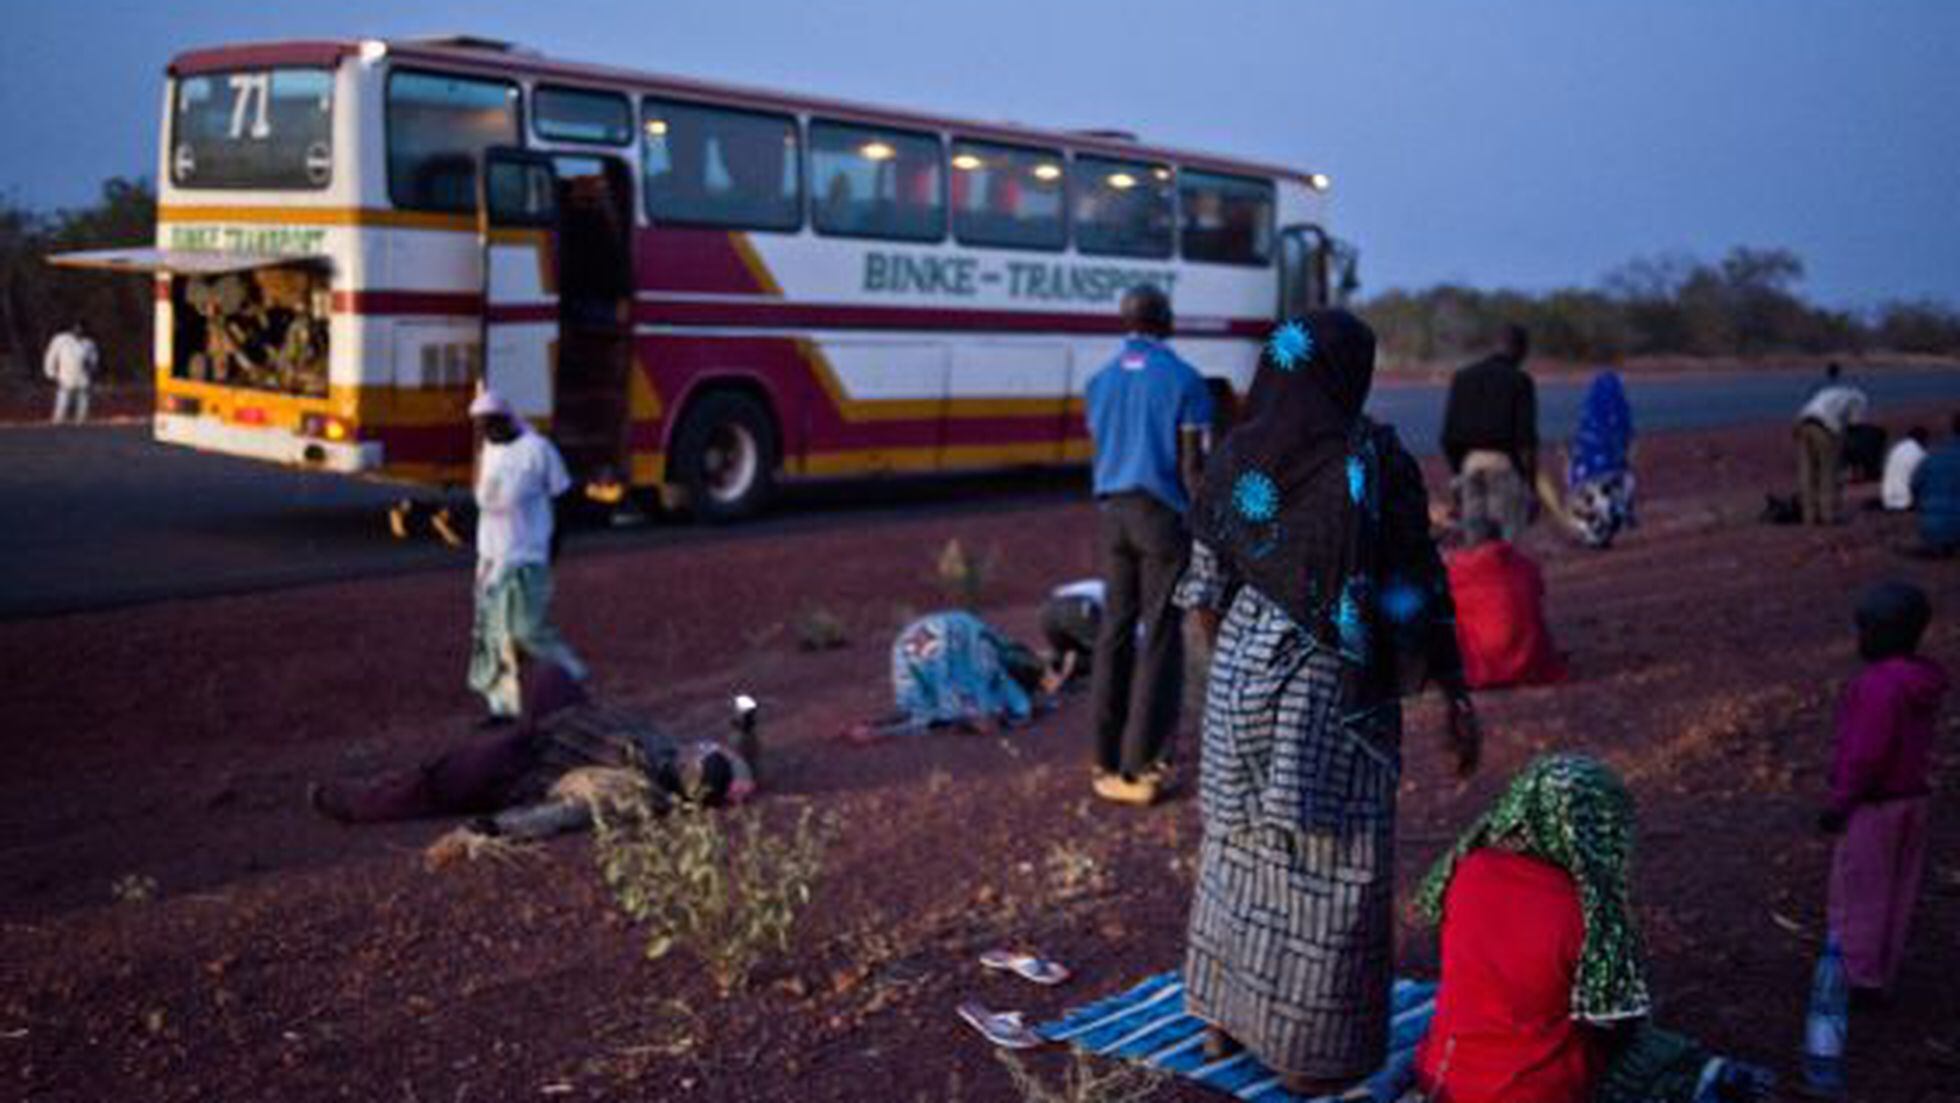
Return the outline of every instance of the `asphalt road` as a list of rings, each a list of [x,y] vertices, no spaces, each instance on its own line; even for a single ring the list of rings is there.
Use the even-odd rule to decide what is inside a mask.
[[[400,494],[398,489],[155,445],[142,425],[51,429],[37,426],[0,430],[0,619],[408,571],[468,568],[468,554],[426,540],[395,542],[387,532],[383,510]],[[661,542],[766,539],[814,526],[870,523],[894,517],[1016,508],[1085,494],[1085,478],[1080,471],[1042,471],[939,478],[910,478],[792,488],[768,517],[732,528],[708,529],[668,521],[630,529],[586,528],[568,541],[575,555]],[[1760,371],[1747,375],[1630,381],[1629,390],[1640,430],[1702,429],[1790,416],[1817,381],[1814,373]],[[1395,387],[1380,389],[1370,406],[1420,452],[1434,451],[1443,394],[1437,387]],[[1873,373],[1857,380],[1873,396],[1875,412],[1942,402],[1960,407],[1960,371]],[[1583,384],[1547,381],[1540,386],[1542,433],[1551,440],[1568,435],[1577,417]]]

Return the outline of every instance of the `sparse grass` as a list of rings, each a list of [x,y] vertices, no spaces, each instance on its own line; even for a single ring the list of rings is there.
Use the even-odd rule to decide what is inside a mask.
[[[1157,1095],[1169,1078],[1163,1072],[1142,1065],[1121,1063],[1110,1065],[1108,1072],[1098,1072],[1094,1061],[1080,1051],[1072,1051],[1070,1062],[1064,1071],[1059,1084],[1049,1084],[1010,1050],[995,1050],[996,1057],[1006,1069],[1020,1099],[1025,1103],[1143,1103]]]
[[[154,899],[159,889],[158,880],[146,874],[128,873],[114,879],[110,886],[110,895],[116,902],[126,904],[147,902]]]
[[[757,965],[770,954],[787,952],[794,926],[812,897],[831,828],[805,809],[789,833],[771,834],[755,811],[708,811],[683,804],[662,818],[643,794],[595,806],[595,856],[605,883],[623,912],[646,928],[645,954],[655,960],[683,947],[704,966],[724,994],[743,988]]]
[[[998,557],[998,552],[989,554],[984,562],[974,558],[958,538],[952,538],[943,548],[936,560],[936,578],[948,602],[959,608],[972,609],[978,608],[988,578],[994,571]]]
[[[807,652],[819,652],[842,648],[848,645],[848,636],[842,619],[825,607],[815,606],[800,612],[793,622],[794,637],[799,650]]]
[[[1047,877],[1058,898],[1065,900],[1097,892],[1107,887],[1110,879],[1108,873],[1096,857],[1080,844],[1068,841],[1052,844],[1044,862]]]

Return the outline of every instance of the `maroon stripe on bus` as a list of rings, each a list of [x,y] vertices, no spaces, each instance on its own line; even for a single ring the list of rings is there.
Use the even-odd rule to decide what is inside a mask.
[[[405,291],[378,291],[338,291],[333,293],[332,308],[335,313],[366,315],[451,315],[476,316],[482,312],[482,296],[475,293]]]
[[[634,236],[635,266],[640,286],[645,290],[768,295],[772,294],[741,254],[731,231],[689,228],[657,227],[638,231]]]
[[[334,68],[345,57],[356,52],[356,45],[347,41],[302,40],[296,41],[250,44],[195,50],[180,54],[171,61],[167,71],[174,76],[214,71],[253,70],[279,67]]]
[[[1117,335],[1126,328],[1115,311],[1095,314],[932,307],[812,304],[775,301],[743,302],[657,301],[637,302],[634,315],[637,323],[645,324],[816,329],[884,329],[1067,333]],[[1217,329],[1188,328],[1183,334],[1192,338],[1211,334],[1256,338],[1265,336],[1273,323],[1262,318],[1229,318]]]
[[[487,321],[509,323],[556,323],[559,319],[559,309],[556,303],[532,303],[528,304],[499,304],[490,306],[485,312]]]
[[[363,439],[382,443],[384,463],[467,464],[473,461],[473,431],[468,421],[459,420],[452,423],[421,426],[385,426],[363,427],[360,434]]]

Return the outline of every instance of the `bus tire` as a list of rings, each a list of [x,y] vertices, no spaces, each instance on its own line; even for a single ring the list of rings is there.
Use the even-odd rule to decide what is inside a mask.
[[[688,507],[697,520],[722,524],[751,516],[762,509],[773,492],[778,449],[773,421],[765,407],[751,396],[731,391],[719,391],[706,394],[688,411],[676,435],[674,448],[676,480],[684,490]]]

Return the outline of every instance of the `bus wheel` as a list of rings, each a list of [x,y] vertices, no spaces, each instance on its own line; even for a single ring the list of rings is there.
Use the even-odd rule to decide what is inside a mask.
[[[697,519],[718,523],[747,517],[761,510],[773,488],[776,449],[775,430],[767,412],[756,400],[736,392],[709,393],[689,412],[675,439],[676,475],[685,490],[689,507]]]

